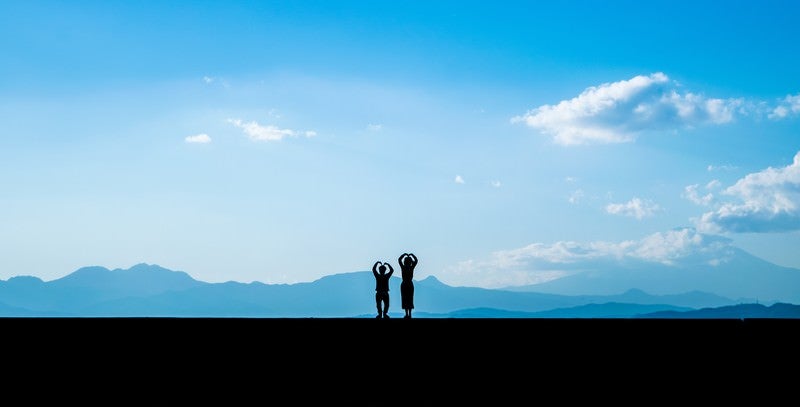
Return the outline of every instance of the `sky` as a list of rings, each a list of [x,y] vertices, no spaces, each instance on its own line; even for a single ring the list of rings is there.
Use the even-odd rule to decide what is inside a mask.
[[[800,268],[800,4],[793,1],[564,1],[560,2],[382,1],[12,1],[0,2],[0,276],[32,275],[51,281],[90,264],[122,269],[143,262],[184,271],[201,280],[282,283],[312,281],[325,275],[369,269],[376,260],[392,262],[407,251],[421,259],[414,278],[435,275],[448,284],[490,287],[533,283],[553,277],[547,270],[511,274],[502,272],[509,253],[557,253],[565,247],[615,248],[662,260],[670,244],[684,246],[700,235],[721,239],[778,265]]]

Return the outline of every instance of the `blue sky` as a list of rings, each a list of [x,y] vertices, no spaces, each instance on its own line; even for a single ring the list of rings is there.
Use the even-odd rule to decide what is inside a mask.
[[[556,249],[563,242],[631,247],[655,236],[676,244],[699,233],[724,236],[743,249],[783,266],[800,267],[800,94],[800,6],[795,2],[568,2],[267,2],[224,2],[8,1],[0,3],[0,262],[0,279],[25,273],[52,280],[87,264],[126,268],[142,261],[185,271],[205,281],[260,281],[274,283],[309,281],[328,274],[368,269],[375,260],[394,260],[405,251],[419,256],[418,278],[433,274],[454,285],[498,286],[539,281],[547,269],[509,276],[496,255],[528,247]]]

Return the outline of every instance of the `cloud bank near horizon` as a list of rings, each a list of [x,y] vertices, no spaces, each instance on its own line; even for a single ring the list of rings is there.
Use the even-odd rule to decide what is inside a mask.
[[[492,288],[538,284],[564,277],[585,270],[595,264],[628,260],[635,260],[673,266],[691,256],[698,256],[706,264],[715,266],[727,261],[731,253],[731,240],[724,237],[699,233],[696,229],[687,227],[651,234],[639,240],[629,240],[617,242],[598,241],[583,243],[572,241],[559,241],[551,244],[535,243],[520,248],[493,252],[487,259],[478,260],[470,259],[444,269],[440,277],[442,281],[452,285],[465,285]]]

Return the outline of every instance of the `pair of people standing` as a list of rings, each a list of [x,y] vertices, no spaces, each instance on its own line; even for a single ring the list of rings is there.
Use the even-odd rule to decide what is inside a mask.
[[[418,261],[417,257],[412,253],[404,253],[397,259],[401,269],[402,282],[401,283],[401,304],[405,313],[404,318],[411,318],[411,311],[414,307],[413,297],[414,297],[413,273]],[[388,314],[389,304],[389,280],[394,271],[390,264],[378,261],[373,266],[372,270],[376,280],[376,292],[375,297],[378,314],[375,318],[389,318]]]

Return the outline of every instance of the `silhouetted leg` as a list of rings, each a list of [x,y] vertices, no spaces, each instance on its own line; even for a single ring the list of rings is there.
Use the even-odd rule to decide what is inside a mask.
[[[384,300],[384,304],[383,315],[384,318],[389,318],[388,314],[389,304],[389,299],[388,295],[387,295]]]
[[[380,293],[376,293],[375,298],[376,298],[376,302],[377,314],[376,318],[381,318],[382,316],[381,307],[381,303],[382,299],[381,298]]]

